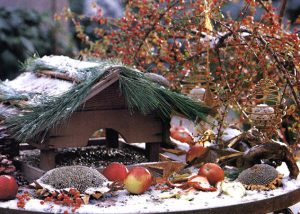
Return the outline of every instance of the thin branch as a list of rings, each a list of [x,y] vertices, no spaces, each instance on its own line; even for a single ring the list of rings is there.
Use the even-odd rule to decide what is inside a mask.
[[[135,62],[139,64],[138,59],[137,61],[137,57],[144,43],[151,33],[152,32],[154,31],[157,24],[165,15],[166,13],[176,5],[180,2],[178,1],[173,2],[169,7],[168,5],[168,8],[162,13],[161,13],[157,20],[154,21],[152,25],[148,30],[145,35],[141,40],[141,42],[138,47],[137,50],[138,51],[135,51],[134,57],[133,57],[135,61]]]
[[[219,121],[219,125],[218,129],[217,134],[216,142],[218,142],[220,138],[222,133],[221,132],[221,131],[223,127],[224,121],[227,114],[227,110],[229,106],[229,102],[227,102],[224,108],[224,112],[221,112],[221,120]],[[221,145],[223,148],[224,144],[223,143],[219,145]]]
[[[299,98],[296,91],[294,90],[292,82],[290,79],[288,72],[285,67],[280,60],[276,53],[270,48],[268,44],[260,34],[258,38],[265,46],[266,46],[268,51],[273,57],[277,64],[277,67],[281,70],[282,70],[284,78],[286,79],[287,83],[289,86],[294,97],[296,103],[299,109],[300,107],[300,103]]]
[[[282,2],[279,14],[279,23],[282,24],[282,21],[285,14],[287,3],[289,1],[285,0],[282,0]]]
[[[282,63],[278,56],[270,47],[268,42],[264,39],[262,35],[258,34],[260,35],[255,37],[265,46],[267,51],[271,54],[275,61],[280,71],[281,69],[284,79],[286,79],[287,83],[289,86],[293,95],[295,101],[298,107],[300,107],[300,99],[298,96],[296,91],[294,90],[292,82],[289,76],[288,72],[286,68]],[[219,22],[220,24],[230,31],[230,32],[227,33],[220,38],[218,44],[215,46],[217,47],[221,46],[225,41],[228,38],[232,35],[233,36],[235,36],[234,31],[227,26]],[[251,34],[249,35],[253,35],[253,32],[249,30],[245,29],[240,29],[235,32],[240,33],[245,32]],[[253,54],[258,58],[255,53],[255,51],[253,51]],[[251,45],[247,46],[252,50],[252,49]],[[284,80],[281,77],[282,81]]]
[[[265,11],[269,13],[269,10],[264,4],[261,0],[257,0],[257,1],[262,7]]]

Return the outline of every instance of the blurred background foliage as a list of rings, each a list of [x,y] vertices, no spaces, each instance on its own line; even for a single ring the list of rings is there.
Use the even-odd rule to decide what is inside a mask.
[[[115,1],[107,0],[100,0],[96,1],[92,0],[69,0],[70,6],[71,11],[77,14],[86,16],[81,19],[81,24],[84,28],[84,32],[89,36],[92,41],[96,41],[98,39],[95,33],[94,29],[100,26],[100,24],[93,21],[88,18],[89,16],[96,15],[96,11],[92,9],[91,5],[95,2],[102,8],[103,16],[105,17],[120,18],[120,14],[124,15],[124,10],[125,6],[128,2],[128,0],[113,0]],[[296,18],[300,18],[300,0],[288,0],[285,15],[285,23],[289,25],[291,29],[296,26],[300,26],[300,20],[298,23]],[[243,0],[230,0],[222,9],[222,11],[225,16],[229,18],[236,19],[239,15],[239,14],[245,3]],[[81,50],[86,47],[78,37],[76,37],[74,25],[70,24],[73,38],[76,42],[77,47]],[[281,4],[282,0],[268,0],[271,1],[274,7],[279,8]],[[255,19],[259,19],[263,12],[263,9],[258,9]]]
[[[54,54],[70,54],[72,47],[68,44],[59,41],[55,39],[54,35],[58,27],[58,23],[54,23],[53,18],[46,13],[41,13],[33,10],[13,9],[9,9],[2,7],[0,9],[0,76],[1,80],[12,79],[16,77],[21,71],[20,64],[28,58],[36,54],[40,56]],[[58,49],[54,47],[60,47]]]
[[[32,10],[16,9],[8,9],[0,6],[0,79],[2,80],[15,78],[20,72],[20,63],[33,54],[37,54],[41,56],[52,54],[59,54],[72,55],[74,48],[81,50],[86,46],[75,36],[75,29],[73,25],[70,25],[70,33],[75,41],[75,46],[71,43],[67,43],[64,41],[57,40],[54,35],[59,29],[58,27],[59,23],[54,21],[52,17],[46,13],[37,12]],[[124,6],[129,1],[125,0],[98,0],[97,3],[103,10],[103,15],[107,17],[118,18],[123,15]],[[96,15],[92,13],[96,13],[91,6],[93,0],[69,0],[70,9],[77,14],[81,14],[89,16]],[[300,11],[300,0],[289,0],[286,11],[286,20],[290,20],[293,26],[297,25],[297,17],[299,17]],[[243,1],[237,0],[231,0],[223,9],[224,14],[232,17],[233,18],[237,17],[240,9],[243,5]],[[94,29],[100,25],[92,21],[88,18],[81,19],[81,24],[84,28],[85,33],[91,37],[89,38],[93,41],[97,40]],[[272,0],[274,7],[279,7],[281,3],[281,0]]]

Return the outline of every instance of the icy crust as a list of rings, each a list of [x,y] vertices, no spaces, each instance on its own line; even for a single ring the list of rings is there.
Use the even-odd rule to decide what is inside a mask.
[[[130,195],[126,190],[118,191],[112,195],[108,195],[99,200],[92,200],[90,205],[84,205],[75,212],[80,213],[154,213],[152,212],[161,213],[188,210],[198,210],[224,206],[228,206],[245,203],[252,202],[259,200],[267,199],[287,193],[300,187],[300,177],[296,180],[290,180],[288,176],[289,173],[286,166],[284,165],[276,169],[281,173],[284,174],[283,183],[283,187],[274,190],[266,191],[246,191],[246,195],[242,198],[231,197],[220,193],[219,191],[215,192],[202,192],[198,191],[180,198],[178,199],[173,198],[167,199],[163,199],[159,196],[163,193],[159,190],[155,190],[153,187],[143,195]],[[60,213],[64,212],[67,209],[70,214],[72,209],[65,206],[59,206],[52,203],[46,203],[42,206],[39,199],[32,199],[27,201],[25,206],[25,210],[45,212]],[[17,209],[17,200],[12,200],[5,202],[0,202],[0,207],[4,208]],[[174,192],[183,190],[177,189],[173,189]]]

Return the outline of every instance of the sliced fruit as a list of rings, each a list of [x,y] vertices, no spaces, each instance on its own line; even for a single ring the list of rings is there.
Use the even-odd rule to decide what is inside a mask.
[[[215,191],[218,189],[215,187],[211,186],[207,178],[203,176],[197,175],[192,177],[188,180],[188,182],[189,186],[194,188],[198,190],[207,191]]]
[[[221,185],[221,188],[224,194],[230,195],[230,196],[239,198],[243,197],[246,193],[246,190],[243,185],[239,182],[225,182],[223,181]]]

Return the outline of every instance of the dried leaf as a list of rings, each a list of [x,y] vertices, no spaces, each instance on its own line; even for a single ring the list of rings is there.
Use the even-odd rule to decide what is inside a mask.
[[[164,162],[160,162],[152,164],[147,165],[147,167],[160,170],[163,178],[167,178],[168,177],[175,172],[177,172],[184,168],[186,165],[186,164],[179,162],[171,161],[168,161]]]
[[[197,145],[190,147],[190,148],[186,155],[186,162],[189,163],[193,161],[194,159],[204,157],[206,154],[208,150],[207,147],[205,147],[198,145]]]
[[[180,155],[186,154],[186,151],[185,150],[177,149],[169,149],[163,148],[163,151],[171,153],[171,154]]]
[[[204,163],[208,163],[208,162],[212,163],[216,163],[219,161],[224,160],[230,158],[234,158],[242,155],[243,153],[233,149],[229,148],[224,149],[217,146],[212,146],[210,147],[206,147],[207,151],[205,154],[190,161],[189,164],[190,165],[196,165],[198,166],[203,164]]]
[[[176,199],[180,198],[185,200],[190,201],[194,199],[193,195],[189,194],[190,190],[190,189],[187,191],[183,191],[169,192],[165,192],[159,195],[159,198],[164,199],[176,198]]]
[[[37,189],[36,192],[37,195],[40,196],[43,190],[44,189]]]
[[[85,205],[89,204],[89,202],[90,196],[86,194],[85,195],[81,197]]]
[[[208,84],[206,88],[205,94],[204,97],[204,103],[208,106],[213,107],[211,108],[216,107],[219,105],[219,104],[217,100],[214,96],[212,92],[211,91],[209,84]]]
[[[30,185],[35,187],[37,189],[43,189],[43,188],[37,181],[33,181],[33,184],[30,184]]]
[[[159,198],[163,199],[176,198],[180,198],[180,192],[175,192],[173,193],[169,192],[165,192],[161,194],[160,193]]]
[[[161,162],[167,161],[171,161],[173,160],[169,157],[165,155],[160,153],[159,156],[160,163]]]
[[[210,17],[211,11],[210,13],[207,1],[204,1],[205,5],[205,9],[204,14],[205,12],[204,16],[205,14],[205,28],[210,31],[213,31],[213,27],[211,23]]]
[[[166,178],[158,177],[157,177],[153,180],[155,180],[155,184],[165,184],[167,180]]]
[[[93,197],[98,200],[99,198],[103,196],[103,194],[99,192],[94,192],[96,193],[92,194]]]

